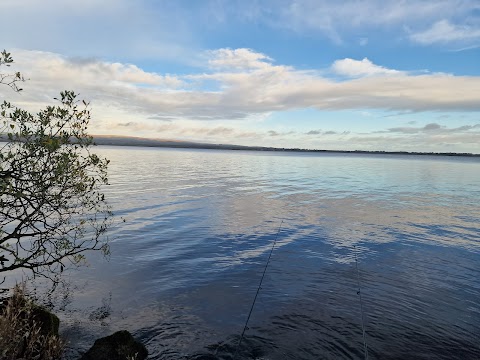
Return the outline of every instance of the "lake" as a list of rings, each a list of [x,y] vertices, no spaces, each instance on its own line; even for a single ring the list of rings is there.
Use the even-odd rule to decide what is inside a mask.
[[[236,359],[364,359],[363,325],[370,359],[479,359],[480,353],[480,158],[265,152],[118,147],[97,147],[95,151],[111,160],[110,183],[105,192],[116,215],[116,223],[109,233],[112,254],[108,262],[98,254],[89,255],[89,266],[72,273],[68,283],[55,300],[63,324],[61,329],[70,342],[67,353],[71,358],[90,347],[94,339],[121,329],[129,330],[146,345],[153,359],[232,359],[277,233],[278,237],[241,346]]]

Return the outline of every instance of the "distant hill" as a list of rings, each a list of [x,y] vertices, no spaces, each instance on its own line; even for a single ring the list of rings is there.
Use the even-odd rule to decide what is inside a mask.
[[[249,146],[226,144],[218,144],[182,141],[167,139],[153,139],[137,137],[123,136],[117,136],[95,135],[94,140],[95,144],[100,145],[125,146],[154,147],[181,148],[211,149],[228,150],[263,151],[277,151],[300,152],[333,153],[373,154],[400,155],[419,155],[442,156],[453,156],[476,157],[480,157],[480,154],[462,153],[445,153],[423,152],[389,151],[344,150],[327,150],[311,149],[289,148],[282,148],[255,146]],[[4,134],[0,134],[0,141],[8,142],[8,137]]]
[[[264,150],[273,151],[278,149],[270,147],[246,146],[239,145],[219,144],[192,142],[172,140],[156,139],[151,139],[138,137],[118,136],[98,136],[94,136],[94,142],[98,145],[130,146],[160,147],[187,148],[213,149],[244,150]]]
[[[389,151],[376,151],[354,150],[325,150],[311,149],[289,148],[282,148],[255,146],[248,146],[225,144],[218,144],[180,141],[174,140],[152,139],[138,137],[118,136],[94,136],[94,140],[97,145],[130,146],[159,147],[180,148],[215,149],[230,150],[265,151],[278,151],[301,152],[341,153],[372,154],[405,155],[419,155],[442,156],[457,156],[480,157],[480,154],[462,153],[445,153],[423,152]]]

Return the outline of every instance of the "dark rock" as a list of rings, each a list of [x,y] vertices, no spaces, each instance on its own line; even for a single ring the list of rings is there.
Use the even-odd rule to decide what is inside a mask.
[[[80,360],[143,360],[147,358],[148,353],[144,345],[136,341],[128,331],[122,330],[124,331],[119,331],[109,336],[96,340],[93,346],[82,356]]]
[[[40,324],[42,334],[47,335],[52,335],[59,336],[59,325],[60,321],[58,317],[43,307],[34,304],[32,311],[32,318],[36,323]]]
[[[20,311],[20,316],[24,319],[28,319],[29,323],[35,321],[36,324],[40,325],[42,335],[47,336],[55,335],[55,336],[59,337],[59,325],[60,321],[58,317],[45,308],[30,302],[26,297],[20,296],[9,297],[0,301],[0,316],[6,308],[8,303],[14,301],[14,309],[25,309]],[[26,309],[29,309],[28,313]]]

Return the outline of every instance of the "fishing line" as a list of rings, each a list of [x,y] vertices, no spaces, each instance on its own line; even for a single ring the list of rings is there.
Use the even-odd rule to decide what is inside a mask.
[[[361,317],[362,333],[363,337],[364,353],[365,360],[368,360],[368,348],[366,340],[365,323],[365,322],[362,297],[361,292],[360,277],[358,265],[357,253],[357,249],[355,245],[354,246],[354,251],[356,268],[358,289],[357,294],[359,297],[360,306],[361,312]]]
[[[268,267],[273,251],[277,241],[277,239],[283,223],[283,220],[282,220],[276,235],[269,255],[261,278],[258,287],[253,301],[242,332],[237,346],[233,358],[233,360],[235,360],[239,349],[241,345],[245,333],[248,328],[248,324],[256,302],[260,289]]]

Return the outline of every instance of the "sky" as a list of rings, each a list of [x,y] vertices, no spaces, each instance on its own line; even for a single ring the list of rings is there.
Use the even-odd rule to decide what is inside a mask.
[[[480,153],[480,1],[476,0],[364,0],[325,1],[319,0],[47,0],[1,0],[2,28],[0,32],[0,47],[12,53],[15,63],[9,71],[20,70],[27,80],[20,95],[5,87],[0,88],[0,97],[33,112],[53,103],[61,90],[73,90],[90,103],[92,114],[89,132],[95,135],[117,135],[212,143],[318,149]]]

